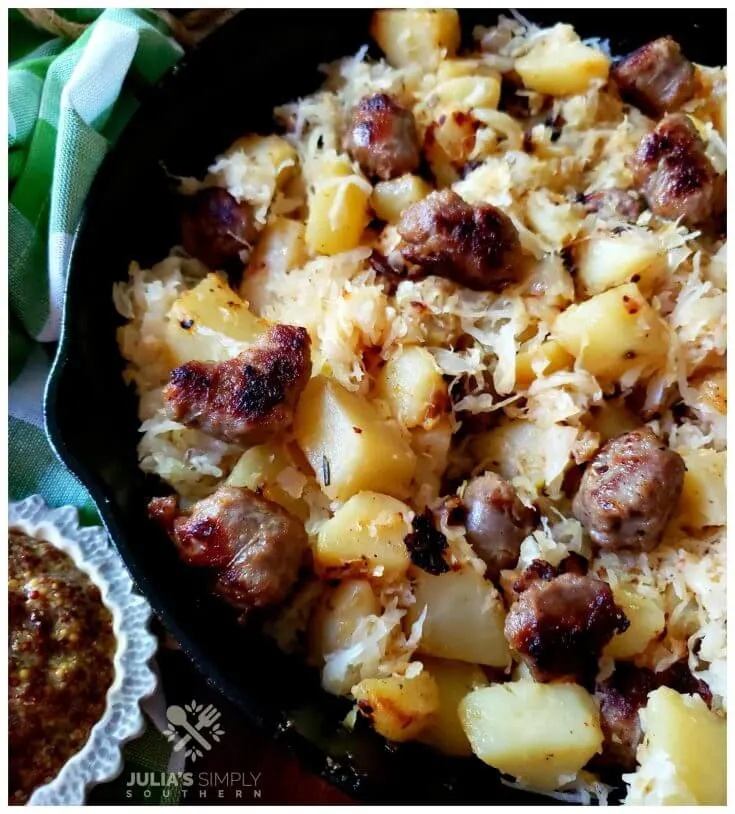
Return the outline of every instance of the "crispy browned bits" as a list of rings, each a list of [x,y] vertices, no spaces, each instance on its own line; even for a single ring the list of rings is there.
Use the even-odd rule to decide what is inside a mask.
[[[702,223],[721,210],[726,204],[723,193],[726,182],[725,176],[717,173],[705,152],[705,145],[691,121],[686,115],[677,114],[664,117],[657,125],[653,131],[643,138],[634,155],[631,164],[635,178],[651,210],[659,216],[674,219],[680,218],[688,225],[693,226]]]
[[[279,505],[243,487],[220,486],[214,494],[196,503],[186,512],[179,515],[168,529],[181,557],[187,564],[214,569],[216,573],[212,591],[233,607],[244,612],[278,603],[284,599],[296,581],[304,552],[307,546],[307,537],[301,522]],[[160,499],[154,499],[149,506],[149,512],[154,519],[160,518]]]
[[[434,518],[431,510],[427,509],[421,514],[416,514],[412,521],[413,531],[406,536],[405,541],[413,564],[434,575],[438,575],[449,571],[449,566],[443,555],[449,546],[446,536],[436,528]]]
[[[595,544],[604,549],[650,551],[659,543],[666,526],[678,503],[682,491],[685,468],[683,459],[663,442],[646,426],[613,439],[606,443],[587,467],[573,502],[573,511]]]
[[[8,693],[9,735],[9,803],[24,804],[35,789],[53,779],[69,758],[80,750],[105,711],[107,689],[113,683],[115,643],[111,613],[102,602],[100,591],[66,554],[48,543],[11,529],[9,533],[8,572],[9,613]]]
[[[510,646],[529,667],[535,679],[542,682],[563,679],[589,686],[598,671],[598,661],[604,647],[616,633],[624,632],[630,624],[621,609],[616,605],[609,584],[590,575],[584,576],[566,572],[549,580],[542,578],[533,580],[511,607],[505,621],[505,635]]]
[[[208,187],[183,200],[183,210],[181,220],[182,244],[187,253],[201,261],[212,270],[222,269],[233,261],[239,262],[240,251],[251,248],[257,237],[257,231],[252,207],[247,202],[239,202],[226,190],[220,187]]]
[[[167,414],[171,419],[201,430],[223,441],[234,444],[259,443],[273,436],[291,424],[296,403],[311,374],[310,338],[305,328],[276,324],[258,342],[235,358],[219,364],[191,361],[174,369],[163,392],[163,398]]]
[[[489,472],[470,480],[462,495],[462,505],[466,513],[464,521],[467,539],[476,553],[487,565],[487,577],[497,579],[501,570],[513,568],[517,564],[522,540],[532,531],[534,523],[534,512],[520,501],[513,486],[494,472]]]
[[[694,66],[682,53],[680,46],[672,37],[666,36],[647,43],[626,57],[611,69],[611,76],[618,86],[624,99],[628,100],[652,117],[658,117],[664,113],[676,110],[695,95],[697,88],[697,81]]]
[[[415,121],[412,112],[404,107],[393,97],[383,92],[362,98],[354,110],[345,139],[345,147],[367,175],[386,180],[417,170],[420,162],[419,144]]]
[[[518,281],[521,246],[517,231],[510,218],[498,208],[488,204],[471,206],[452,190],[445,189],[433,192],[423,200],[408,207],[404,212],[398,225],[398,231],[402,239],[398,247],[405,261],[416,266],[426,275],[432,274],[445,277],[474,290],[499,291]]]

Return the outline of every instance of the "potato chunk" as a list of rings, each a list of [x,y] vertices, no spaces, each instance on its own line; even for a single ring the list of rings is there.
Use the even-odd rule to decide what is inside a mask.
[[[341,575],[345,574],[373,576],[391,581],[403,577],[410,563],[410,557],[403,539],[410,533],[412,512],[408,505],[384,494],[365,491],[352,496],[320,529],[314,550],[315,569],[322,576]]]
[[[459,704],[459,715],[474,752],[485,763],[539,788],[552,789],[558,785],[560,776],[577,772],[601,749],[603,738],[599,721],[599,714],[593,698],[580,686],[566,683],[542,684],[529,681],[520,681],[474,690]]]
[[[579,304],[570,306],[556,318],[553,330],[554,335],[565,349],[576,357],[583,367],[604,383],[616,382],[627,372],[635,368],[647,374],[663,365],[667,354],[669,338],[667,325],[645,299],[635,283],[628,283],[609,290]]]
[[[404,10],[390,9],[376,11],[373,16],[370,33],[385,54],[389,63],[396,67],[406,67],[416,63],[427,68],[436,67],[444,54],[450,57],[455,54],[460,43],[461,33],[458,12],[453,9],[416,9]]]
[[[501,82],[500,75],[457,76],[441,80],[433,92],[437,102],[437,108],[443,112],[456,112],[467,113],[474,108],[486,108],[493,109],[497,108],[500,97]]]
[[[510,662],[510,654],[503,630],[505,615],[503,603],[496,589],[473,568],[468,567],[458,571],[452,571],[436,576],[419,569],[415,571],[414,594],[417,601],[408,608],[406,622],[411,625],[426,608],[426,612],[419,652],[438,657],[497,667],[506,667]]]
[[[419,740],[435,747],[447,754],[461,756],[468,756],[473,753],[461,723],[458,711],[459,704],[466,695],[477,688],[488,686],[489,682],[482,668],[478,665],[465,662],[421,657],[425,667],[434,678],[439,689],[439,708],[428,725],[420,734]]]
[[[234,357],[252,343],[268,329],[268,323],[255,316],[245,303],[218,274],[210,273],[201,282],[178,298],[172,307],[166,326],[166,340],[177,365],[193,360],[220,362]]]
[[[329,591],[322,597],[309,622],[309,654],[317,661],[321,661],[325,654],[336,652],[349,646],[351,637],[361,620],[371,615],[380,615],[380,604],[369,581],[360,579],[343,580],[337,587]]]
[[[570,369],[574,361],[574,357],[565,350],[557,340],[547,340],[532,351],[522,351],[516,355],[516,388],[526,388],[540,375],[546,376],[561,370]]]
[[[424,348],[416,346],[404,346],[396,351],[387,361],[378,374],[376,382],[376,396],[387,401],[394,416],[407,428],[421,427],[429,429],[446,411],[449,403],[448,390],[440,369],[430,352]]]
[[[418,676],[409,679],[403,677],[371,678],[363,680],[352,688],[352,692],[362,713],[370,719],[376,731],[389,740],[400,742],[415,739],[428,724],[439,706],[439,692],[436,682],[427,671],[423,670]]]
[[[254,491],[259,490],[264,497],[278,504],[303,521],[308,518],[310,511],[306,502],[288,491],[279,482],[279,476],[286,470],[290,468],[295,479],[303,479],[303,483],[307,483],[307,478],[297,471],[289,454],[281,444],[265,443],[250,448],[241,456],[226,480],[226,485],[244,487]]]
[[[614,659],[629,659],[645,650],[649,644],[661,634],[665,627],[665,615],[660,601],[656,598],[641,593],[632,588],[625,588],[615,587],[613,591],[615,602],[623,611],[630,624],[625,632],[615,635],[604,650],[604,654]]]
[[[240,295],[250,302],[252,308],[258,312],[271,294],[267,289],[267,283],[274,280],[286,272],[303,265],[307,260],[305,240],[305,227],[303,223],[280,216],[276,216],[269,219],[256,244],[240,286]]]
[[[570,40],[569,26],[559,25],[552,35],[539,40],[527,54],[516,60],[515,67],[524,85],[527,89],[555,96],[560,96],[585,93],[593,80],[606,81],[609,72],[610,60],[602,51],[588,46],[577,40]]]
[[[389,223],[394,223],[398,222],[404,210],[413,204],[422,200],[430,193],[431,189],[427,182],[418,176],[410,174],[406,174],[397,178],[377,183],[374,188],[370,199],[370,203],[377,217]]]
[[[699,528],[725,525],[727,513],[726,500],[726,453],[712,450],[702,449],[688,452],[683,454],[686,470],[680,506],[679,522],[691,528]]]
[[[510,420],[478,436],[473,445],[473,453],[483,467],[495,471],[507,480],[515,482],[531,493],[544,489],[552,491],[561,484],[563,474],[571,462],[571,452],[579,432],[577,428],[558,424],[543,427],[531,421],[519,420]]]
[[[309,250],[315,254],[332,255],[351,250],[358,245],[369,220],[368,202],[372,189],[369,183],[355,172],[346,156],[336,156],[321,160],[317,167],[311,168],[312,190],[308,197],[308,214],[305,239]]]
[[[645,292],[650,291],[655,281],[665,269],[663,254],[654,235],[643,230],[628,230],[616,235],[596,235],[576,246],[573,255],[577,277],[586,295],[593,295],[628,282],[638,283],[639,288]]]
[[[294,430],[297,441],[314,471],[318,483],[330,498],[342,501],[363,490],[373,490],[401,498],[407,496],[416,464],[416,459],[408,440],[398,426],[383,419],[372,404],[328,378],[319,376],[311,379],[300,398],[294,421]]]
[[[632,787],[626,803],[711,805],[726,805],[726,724],[724,719],[710,710],[699,696],[682,695],[667,687],[662,687],[649,694],[647,707],[640,713],[645,736],[643,746],[639,748],[638,756],[640,767],[635,774],[626,776],[626,780]],[[657,781],[662,765],[667,767],[666,777]]]
[[[294,173],[298,160],[297,151],[290,143],[280,136],[274,135],[264,136],[250,134],[237,139],[227,150],[223,156],[230,157],[238,153],[242,153],[260,165],[272,167],[275,177],[279,181],[283,181]]]

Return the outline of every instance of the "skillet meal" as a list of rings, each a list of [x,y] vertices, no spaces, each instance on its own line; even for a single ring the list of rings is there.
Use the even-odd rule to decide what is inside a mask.
[[[507,783],[581,803],[607,799],[607,778],[624,776],[628,803],[724,803],[726,682],[725,495],[726,431],[725,70],[692,64],[672,37],[661,37],[623,58],[611,57],[606,41],[582,41],[569,24],[540,29],[518,16],[475,31],[473,50],[460,52],[459,14],[452,10],[376,11],[370,33],[384,57],[372,61],[366,50],[322,68],[327,80],[315,94],[274,109],[276,135],[245,135],[212,162],[204,179],[180,179],[181,244],[150,270],[135,265],[114,291],[126,377],[139,394],[140,466],[171,488],[148,506],[182,556],[245,624],[259,625],[282,646],[319,669],[324,690],[354,702],[344,726],[370,725],[389,741],[420,741],[452,755],[473,755],[499,770]]]

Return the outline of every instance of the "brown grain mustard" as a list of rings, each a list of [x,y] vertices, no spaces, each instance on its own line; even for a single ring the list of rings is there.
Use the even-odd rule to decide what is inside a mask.
[[[107,691],[113,681],[115,644],[111,613],[102,602],[99,590],[65,553],[46,542],[11,529],[9,535],[9,803],[24,804],[36,788],[52,780],[69,758],[80,750],[104,712]]]

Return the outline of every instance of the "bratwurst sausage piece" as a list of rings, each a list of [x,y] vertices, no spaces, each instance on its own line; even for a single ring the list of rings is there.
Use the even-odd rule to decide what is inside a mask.
[[[189,254],[203,262],[209,269],[216,270],[221,269],[233,260],[239,261],[240,251],[251,248],[258,234],[252,207],[246,202],[239,203],[227,190],[220,187],[210,187],[201,190],[192,196],[184,199],[184,208],[181,219],[182,245]]]
[[[573,503],[573,512],[595,543],[603,549],[613,550],[626,549],[650,551],[659,543],[666,526],[676,507],[683,487],[685,465],[680,455],[669,448],[646,426],[609,440],[586,468]]]
[[[161,521],[176,545],[183,560],[190,565],[212,569],[217,573],[212,590],[234,608],[244,611],[276,604],[284,599],[297,579],[302,558],[307,546],[307,536],[300,521],[280,506],[243,487],[221,486],[209,497],[195,503],[187,513],[179,514],[175,497],[155,498],[149,505],[149,516]]]
[[[290,425],[296,403],[311,374],[310,338],[305,328],[276,324],[258,342],[235,358],[218,364],[192,361],[174,369],[162,394],[168,417],[191,428],[197,428],[223,441],[235,444],[260,443]]]
[[[637,106],[645,113],[654,117],[676,110],[696,94],[697,84],[694,66],[682,53],[679,45],[670,35],[647,43],[626,57],[612,69],[611,76],[620,89],[622,96]]]
[[[534,512],[520,501],[512,485],[494,472],[488,472],[469,481],[462,495],[461,505],[465,512],[466,537],[476,553],[488,566],[486,576],[496,580],[501,570],[513,568],[517,563],[522,541],[531,531],[534,525]]]
[[[505,621],[505,636],[510,646],[529,667],[535,679],[542,682],[560,679],[574,681],[586,686],[593,682],[598,669],[598,661],[604,647],[614,635],[627,629],[629,622],[620,608],[616,605],[609,585],[593,576],[565,573],[550,579],[538,578],[533,580],[511,607]]]
[[[605,739],[602,755],[594,760],[599,765],[610,765],[626,770],[634,770],[636,763],[636,752],[642,738],[642,732],[639,711],[646,706],[649,693],[664,685],[684,694],[699,694],[707,704],[711,705],[712,695],[706,683],[692,674],[686,662],[681,661],[660,672],[654,672],[648,669],[639,667],[629,662],[616,663],[613,675],[596,685],[595,695],[600,704],[600,720]]]
[[[408,207],[403,213],[397,228],[402,240],[397,247],[404,260],[419,267],[421,274],[442,276],[471,289],[487,291],[498,291],[519,280],[518,260],[522,250],[516,229],[509,217],[497,207],[487,204],[470,205],[452,190],[434,191],[424,199]]]
[[[681,218],[689,227],[700,224],[724,209],[726,177],[717,173],[705,152],[705,144],[689,118],[681,113],[664,117],[657,125],[654,130],[643,138],[632,159],[632,167],[635,178],[652,212],[662,217],[673,219]]]
[[[387,180],[417,170],[420,160],[419,143],[413,114],[388,94],[379,93],[362,98],[353,111],[345,141],[346,148],[368,176]]]

